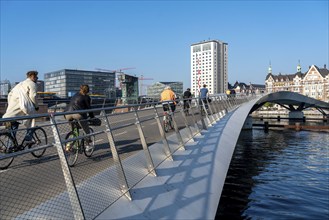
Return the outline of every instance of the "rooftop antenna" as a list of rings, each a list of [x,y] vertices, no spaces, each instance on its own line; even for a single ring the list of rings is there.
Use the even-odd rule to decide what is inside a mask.
[[[300,60],[298,60],[297,72],[301,72]]]
[[[272,72],[271,64],[271,60],[270,59],[269,64],[268,73],[271,74]]]

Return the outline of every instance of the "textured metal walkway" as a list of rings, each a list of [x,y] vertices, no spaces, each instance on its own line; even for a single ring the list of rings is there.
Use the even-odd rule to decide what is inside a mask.
[[[130,191],[134,198],[131,202],[124,197],[122,197],[101,214],[97,219],[214,219],[226,176],[234,150],[237,141],[245,120],[250,110],[257,100],[244,104],[235,110],[227,114],[217,122],[210,126],[207,131],[203,131],[201,135],[195,137],[195,142],[190,142],[185,146],[185,150],[177,150],[173,155],[174,161],[168,160],[164,161],[157,169],[157,176],[148,175]],[[151,148],[160,148],[157,143]]]

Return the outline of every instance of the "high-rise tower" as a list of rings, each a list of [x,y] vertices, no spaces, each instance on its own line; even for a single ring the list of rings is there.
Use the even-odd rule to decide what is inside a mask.
[[[203,41],[199,43],[195,43],[191,45],[191,91],[195,96],[199,96],[199,90],[206,84],[210,94],[224,93],[227,89],[228,85],[228,78],[227,74],[228,70],[228,44],[217,40],[209,40],[207,41]]]

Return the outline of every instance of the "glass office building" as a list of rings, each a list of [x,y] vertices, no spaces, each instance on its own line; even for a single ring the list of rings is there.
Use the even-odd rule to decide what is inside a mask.
[[[170,86],[175,93],[177,97],[178,98],[182,96],[183,92],[183,83],[181,82],[158,82],[148,87],[147,92],[147,97],[149,97],[155,99],[159,99],[160,97],[161,92],[163,91],[166,86]]]
[[[58,97],[67,98],[73,96],[77,92],[78,92],[81,84],[88,84],[90,88],[90,94],[100,95],[104,95],[108,98],[116,98],[115,81],[115,72],[107,72],[79,70],[65,69],[55,71],[53,72],[45,73],[44,77],[45,85],[45,92],[55,92]]]

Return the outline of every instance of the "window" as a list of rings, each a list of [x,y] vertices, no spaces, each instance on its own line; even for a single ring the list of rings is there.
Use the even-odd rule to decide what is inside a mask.
[[[193,48],[193,52],[200,52],[201,51],[201,47],[199,44],[198,46],[194,46]]]

